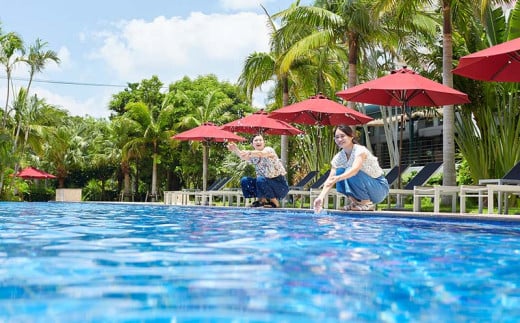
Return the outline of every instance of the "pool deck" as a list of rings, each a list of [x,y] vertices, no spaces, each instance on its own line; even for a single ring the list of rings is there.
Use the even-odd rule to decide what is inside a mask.
[[[440,213],[426,212],[414,212],[407,209],[405,210],[400,209],[390,210],[364,211],[347,211],[331,209],[325,209],[327,214],[342,215],[373,215],[389,217],[406,217],[415,218],[438,219],[476,220],[483,221],[495,221],[520,222],[520,214],[495,214],[459,213],[454,213],[444,212]],[[188,207],[205,208],[217,208],[240,209],[245,209],[254,210],[255,208],[240,206],[215,206],[193,205],[168,205],[161,202],[106,202],[106,203],[129,204],[138,204],[160,206],[190,208]],[[314,214],[313,209],[299,208],[289,208],[260,208],[261,210],[284,211],[310,213]]]

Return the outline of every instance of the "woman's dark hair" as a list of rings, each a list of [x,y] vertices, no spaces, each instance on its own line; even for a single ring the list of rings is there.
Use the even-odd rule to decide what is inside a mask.
[[[336,130],[340,130],[342,132],[346,135],[353,138],[353,143],[355,144],[359,144],[359,143],[356,137],[356,133],[353,129],[353,128],[347,125],[341,125],[337,126],[334,132],[335,134]]]

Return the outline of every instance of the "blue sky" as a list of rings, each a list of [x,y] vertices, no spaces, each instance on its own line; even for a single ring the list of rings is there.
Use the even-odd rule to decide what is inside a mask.
[[[35,79],[54,82],[35,82],[30,91],[46,99],[48,103],[70,110],[71,115],[105,117],[110,114],[107,105],[112,95],[123,90],[127,82],[137,82],[155,75],[166,85],[188,76],[194,78],[200,75],[215,74],[222,80],[235,82],[241,70],[245,57],[255,51],[268,51],[268,31],[266,27],[266,18],[260,6],[264,5],[271,14],[289,7],[295,0],[149,0],[145,1],[111,0],[72,1],[68,0],[28,0],[24,1],[3,1],[0,13],[0,27],[3,33],[16,32],[22,37],[26,45],[33,44],[38,37],[48,43],[47,48],[57,52],[61,60],[60,65],[48,64],[43,73],[37,75]],[[16,87],[26,86],[28,76],[26,68],[19,64],[14,73]],[[5,101],[5,72],[0,70],[0,103]],[[258,93],[254,99],[254,106],[260,108],[265,105],[263,93]],[[312,0],[301,0],[301,5],[313,4]],[[101,85],[64,84],[69,82]]]

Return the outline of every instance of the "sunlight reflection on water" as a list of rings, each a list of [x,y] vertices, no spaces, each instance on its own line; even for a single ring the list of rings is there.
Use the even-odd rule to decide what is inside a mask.
[[[372,216],[350,216],[327,211],[319,214],[282,210],[157,206],[133,204],[59,203],[0,203],[0,321],[65,322],[146,320],[227,322],[231,321],[280,322],[304,322],[349,320],[358,322],[435,321],[511,321],[520,315],[518,256],[520,252],[520,229],[512,224],[446,221]]]

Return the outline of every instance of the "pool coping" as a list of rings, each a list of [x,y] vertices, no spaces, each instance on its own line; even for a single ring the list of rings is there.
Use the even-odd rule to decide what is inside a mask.
[[[465,220],[488,221],[515,222],[520,222],[520,214],[487,214],[465,213],[454,213],[444,212],[440,213],[426,212],[415,212],[407,210],[399,210],[401,209],[391,210],[363,211],[348,211],[332,209],[325,209],[326,213],[323,214],[344,215],[366,215],[392,217],[400,217],[432,219],[450,219]],[[138,204],[159,206],[172,207],[188,208],[192,207],[197,208],[223,208],[232,209],[255,210],[255,208],[240,206],[219,206],[215,205],[211,206],[199,205],[177,205],[165,204],[162,202],[85,202],[88,203],[102,203],[125,204],[129,204],[134,205]],[[259,210],[282,211],[308,213],[314,214],[313,209],[295,208],[260,208]]]

